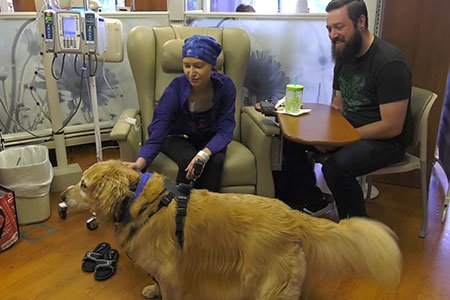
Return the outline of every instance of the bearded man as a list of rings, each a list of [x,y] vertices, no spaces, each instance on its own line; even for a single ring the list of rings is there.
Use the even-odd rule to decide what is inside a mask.
[[[411,74],[406,60],[398,49],[370,33],[368,29],[367,9],[363,0],[333,0],[326,7],[326,26],[332,45],[332,56],[335,62],[333,84],[332,106],[340,111],[343,115],[357,130],[362,138],[359,142],[339,148],[332,149],[307,146],[286,140],[283,148],[284,162],[283,169],[287,179],[286,192],[281,198],[289,204],[302,208],[304,212],[317,216],[326,212],[332,207],[316,184],[316,178],[310,161],[305,151],[313,151],[328,152],[328,157],[322,165],[323,175],[335,201],[340,219],[355,216],[367,216],[365,208],[363,192],[356,178],[401,160],[411,137],[411,114],[409,101],[411,94]]]

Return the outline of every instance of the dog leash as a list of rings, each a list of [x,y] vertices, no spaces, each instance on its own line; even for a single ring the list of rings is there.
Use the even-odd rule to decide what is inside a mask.
[[[187,214],[187,208],[190,196],[191,191],[193,187],[194,183],[200,176],[205,162],[204,160],[197,160],[194,165],[194,179],[189,184],[181,183],[176,186],[176,192],[178,192],[176,197],[177,207],[175,220],[176,224],[176,234],[177,240],[181,248],[183,248],[184,240],[184,224],[185,218]]]
[[[165,196],[170,198],[170,200],[166,199],[170,203],[171,199],[175,199],[177,204],[175,220],[176,224],[176,233],[177,240],[181,248],[183,248],[184,240],[184,223],[187,212],[188,203],[190,198],[190,194],[195,182],[201,174],[205,161],[201,159],[195,162],[194,167],[194,178],[189,184],[185,183],[180,183],[176,185],[165,179],[165,188],[170,192]]]

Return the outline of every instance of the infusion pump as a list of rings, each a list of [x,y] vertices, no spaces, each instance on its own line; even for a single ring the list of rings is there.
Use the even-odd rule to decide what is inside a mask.
[[[58,12],[56,15],[56,23],[55,21],[56,28],[55,32],[57,37],[56,48],[55,52],[73,52],[77,53],[81,51],[81,16],[79,12]]]
[[[92,54],[101,55],[107,52],[107,27],[104,19],[94,12],[68,11],[61,11],[45,10],[43,13],[43,31],[42,35],[44,40],[45,51],[50,52],[59,53]]]

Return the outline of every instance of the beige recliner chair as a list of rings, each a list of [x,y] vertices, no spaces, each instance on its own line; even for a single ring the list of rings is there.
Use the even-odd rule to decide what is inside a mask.
[[[181,26],[173,27],[151,27],[137,26],[131,30],[128,36],[127,45],[128,56],[137,90],[139,109],[128,109],[124,111],[111,132],[111,137],[119,143],[121,159],[125,161],[134,161],[141,146],[147,138],[146,126],[151,122],[156,102],[173,78],[182,74],[181,49],[185,38],[198,34],[213,36],[223,46],[223,51],[218,60],[217,70],[231,77],[237,87],[236,112],[236,121],[237,125],[234,134],[234,140],[229,144],[225,159],[220,192],[230,192],[256,194],[271,197],[275,194],[270,162],[272,137],[270,132],[264,130],[265,119],[251,107],[241,110],[241,91],[248,61],[250,49],[249,37],[244,30],[236,28],[222,28],[188,27]],[[149,167],[150,171],[161,173],[170,179],[175,181],[178,167],[172,160],[161,152]],[[129,118],[136,119],[139,128],[130,124]]]

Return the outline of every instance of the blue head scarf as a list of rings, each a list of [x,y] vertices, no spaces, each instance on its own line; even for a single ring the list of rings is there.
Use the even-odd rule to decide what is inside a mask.
[[[200,59],[210,64],[214,67],[216,66],[218,56],[221,54],[222,47],[214,38],[207,36],[199,35],[195,35],[186,39],[182,48],[182,57],[192,57]]]

